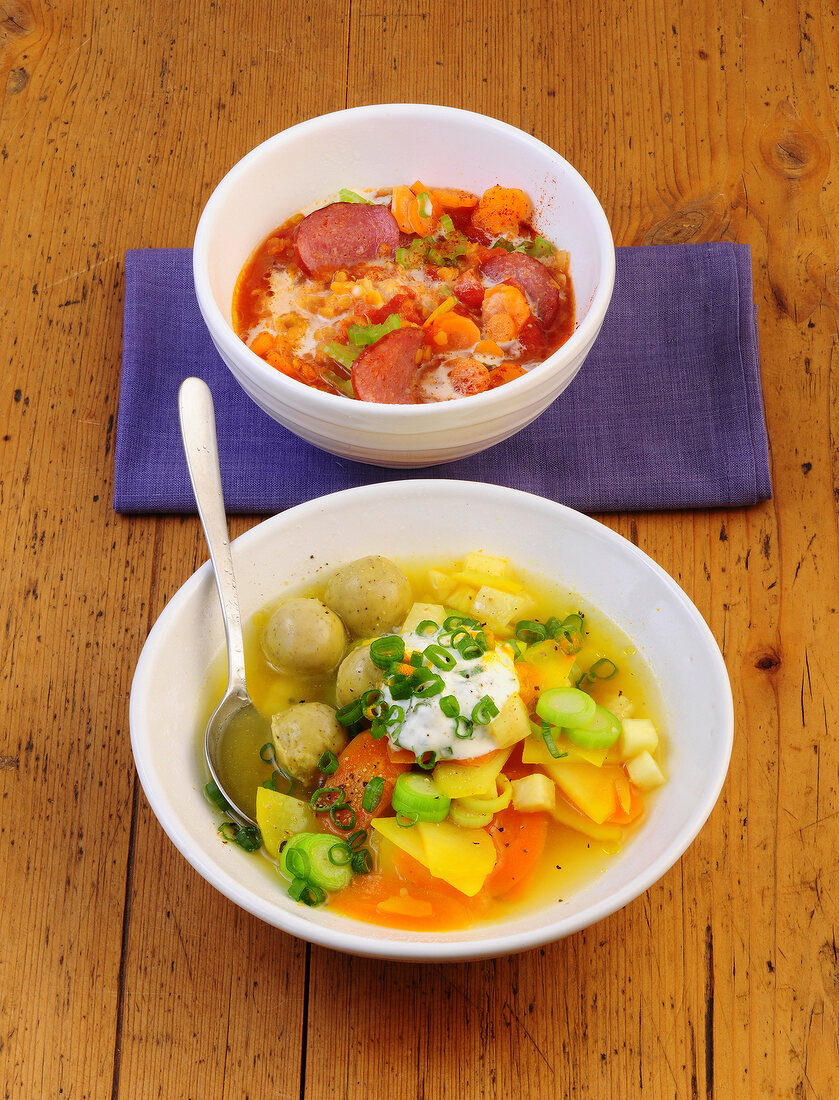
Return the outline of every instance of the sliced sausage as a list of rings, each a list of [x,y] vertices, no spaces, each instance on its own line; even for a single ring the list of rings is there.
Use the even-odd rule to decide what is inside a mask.
[[[507,252],[500,249],[481,264],[481,272],[496,283],[508,280],[519,288],[528,298],[534,315],[546,328],[550,328],[556,318],[559,307],[559,291],[548,270],[539,260],[520,252]]]
[[[418,403],[413,387],[417,370],[417,354],[423,344],[424,332],[420,327],[402,327],[387,334],[369,347],[356,360],[352,369],[352,381],[356,397],[361,400],[389,404],[407,404]]]
[[[295,255],[300,266],[308,273],[323,269],[335,270],[386,255],[392,255],[400,240],[399,228],[388,207],[382,205],[338,202],[316,210],[303,219],[295,229],[294,238]]]

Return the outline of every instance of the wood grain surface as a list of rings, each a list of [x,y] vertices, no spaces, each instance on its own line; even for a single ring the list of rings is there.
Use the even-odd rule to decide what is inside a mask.
[[[235,1098],[790,1097],[830,1099],[839,1095],[839,665],[837,661],[839,393],[837,233],[839,229],[839,16],[833,0],[532,2],[521,0],[212,1],[0,0],[0,503],[2,507],[0,697],[0,1096],[17,1098]],[[116,517],[111,508],[114,427],[119,391],[124,250],[131,247],[188,246],[205,199],[226,169],[261,139],[307,117],[348,106],[384,101],[435,101],[489,113],[533,133],[569,157],[601,197],[619,245],[724,239],[751,244],[775,498],[752,509],[601,517],[661,562],[696,602],[723,648],[735,695],[736,739],[729,777],[712,818],[680,862],[640,899],[583,933],[521,956],[474,964],[398,965],[346,957],[296,941],[233,907],[190,869],[155,823],[132,768],[127,703],[134,665],[149,629],[167,600],[206,555],[197,519]],[[257,518],[233,522],[237,534]]]

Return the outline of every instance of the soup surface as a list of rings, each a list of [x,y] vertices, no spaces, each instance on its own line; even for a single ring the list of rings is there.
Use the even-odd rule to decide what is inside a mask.
[[[574,296],[568,269],[570,257],[533,230],[531,202],[521,190],[495,186],[479,197],[463,191],[427,187],[419,182],[367,196],[343,190],[336,201],[291,218],[262,242],[242,270],[233,295],[233,326],[239,337],[276,370],[314,388],[369,402],[404,404],[438,402],[499,387],[543,361],[568,339],[574,328]]]
[[[272,741],[263,745],[249,728],[235,729],[226,744],[223,770],[232,795],[255,807],[259,830],[239,829],[228,820],[219,827],[223,839],[260,852],[268,871],[281,875],[298,904],[323,905],[358,919],[397,928],[444,931],[503,918],[517,910],[564,898],[590,881],[619,853],[626,835],[642,819],[649,793],[665,781],[653,686],[629,639],[555,584],[519,576],[507,560],[476,551],[457,562],[411,565],[373,556],[340,567],[325,585],[258,611],[246,629],[246,659],[250,691],[258,710],[271,719]],[[207,714],[222,692],[223,670],[214,671]]]

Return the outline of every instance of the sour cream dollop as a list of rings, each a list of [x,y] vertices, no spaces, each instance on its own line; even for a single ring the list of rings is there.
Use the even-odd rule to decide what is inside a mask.
[[[405,714],[402,724],[390,737],[392,747],[410,750],[418,757],[429,752],[435,752],[437,760],[461,760],[475,758],[497,749],[498,745],[486,725],[474,724],[468,737],[456,737],[457,719],[449,716],[441,709],[441,700],[452,695],[457,702],[460,715],[470,719],[474,709],[484,697],[489,697],[499,711],[510,697],[518,693],[519,686],[512,655],[508,647],[502,645],[488,651],[476,658],[464,658],[457,649],[442,645],[443,649],[455,659],[451,669],[432,668],[443,681],[442,691],[425,698],[414,697],[394,700],[387,685],[383,686],[382,693],[387,704],[403,707]],[[450,632],[439,630],[434,634],[422,635],[412,632],[401,634],[405,647],[406,658],[413,652],[423,652],[431,645],[440,646],[440,637]]]

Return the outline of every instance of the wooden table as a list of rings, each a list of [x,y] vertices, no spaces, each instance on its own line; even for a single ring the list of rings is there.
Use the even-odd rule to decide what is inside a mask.
[[[207,4],[0,0],[0,369],[2,373],[2,695],[0,703],[0,1096],[17,1098],[346,1097],[836,1097],[839,1093],[839,847],[837,413],[839,21],[835,5],[767,0],[578,4],[501,0],[321,0]],[[577,164],[603,201],[618,245],[728,239],[752,245],[775,497],[754,509],[601,517],[657,559],[693,597],[723,647],[735,694],[736,739],[728,783],[710,821],[682,860],[651,890],[610,919],[548,948],[483,964],[400,966],[345,957],[296,941],[234,908],[190,869],[157,826],[138,785],[129,748],[128,695],[137,653],[165,602],[206,555],[196,518],[122,518],[111,511],[114,424],[119,392],[124,251],[130,247],[188,246],[201,208],[221,174],[259,140],[309,116],[377,100],[432,101],[479,110],[531,131]]]

